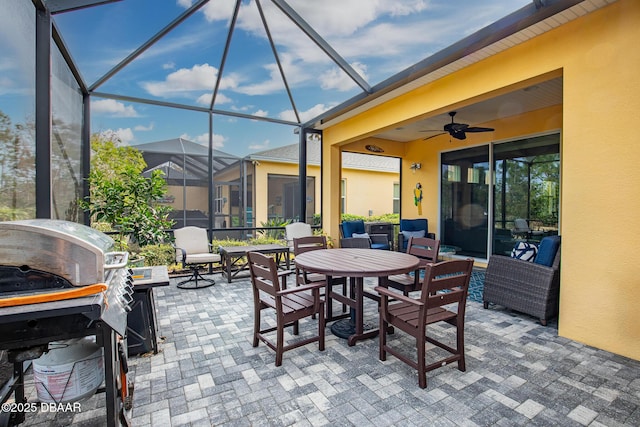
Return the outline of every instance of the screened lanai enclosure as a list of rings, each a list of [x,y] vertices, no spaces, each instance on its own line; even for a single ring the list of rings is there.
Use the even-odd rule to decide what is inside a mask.
[[[145,173],[162,169],[170,189],[163,203],[172,207],[175,226],[198,225],[214,231],[237,229],[239,236],[261,225],[259,220],[301,219],[311,223],[322,210],[322,173],[309,177],[307,143],[312,138],[322,144],[322,127],[336,115],[388,93],[484,46],[498,27],[513,32],[521,23],[551,15],[560,2],[509,1],[490,9],[480,2],[466,1],[463,9],[439,1],[434,9],[426,2],[382,2],[371,4],[354,1],[330,3],[299,0],[203,0],[163,2],[161,9],[154,0],[5,0],[0,23],[2,57],[0,86],[0,220],[28,218],[54,218],[90,223],[88,214],[79,209],[78,200],[87,197],[91,135],[116,134],[120,143],[141,149],[148,167]],[[496,249],[495,239],[517,217],[543,222],[544,227],[553,228],[558,180],[539,181],[538,172],[554,153],[506,153],[503,164],[497,146],[494,153],[481,154],[468,178],[466,163],[460,165],[464,185],[443,180],[440,232],[454,246],[469,248],[469,253],[480,256]],[[255,176],[260,161],[252,160],[253,154],[297,143],[296,172],[274,170],[263,176]],[[427,37],[420,36],[431,21],[455,16],[457,25]],[[402,175],[398,175],[389,194],[390,212],[401,213]],[[487,244],[461,242],[459,230],[479,226]],[[403,40],[373,36],[392,23],[405,31]],[[460,212],[455,201],[459,197],[477,200],[473,213]],[[528,170],[531,181],[510,182],[499,190],[499,181],[513,179]],[[494,187],[480,186],[487,169],[493,169]],[[372,27],[369,15],[354,12],[366,9],[385,22]],[[457,166],[457,154],[442,158],[443,166]],[[257,190],[256,183],[269,179],[269,190]],[[513,211],[508,198],[517,195],[519,207]],[[471,105],[459,114],[470,119],[474,112]],[[434,115],[423,122],[442,123],[442,115]],[[397,17],[409,17],[407,26],[394,21]],[[341,197],[343,207],[358,204]],[[489,29],[485,23],[499,20],[500,24]],[[256,212],[258,199],[266,212]],[[367,47],[354,50],[356,42]],[[388,59],[400,54],[402,61]],[[459,221],[467,215],[473,221]]]

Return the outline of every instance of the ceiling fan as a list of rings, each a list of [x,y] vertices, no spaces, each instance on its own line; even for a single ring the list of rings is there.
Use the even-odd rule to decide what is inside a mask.
[[[454,122],[455,111],[453,111],[448,113],[451,118],[451,123],[446,124],[444,127],[444,132],[457,139],[462,140],[466,139],[466,133],[469,132],[475,133],[478,132],[487,132],[494,131],[494,128],[482,127],[472,127],[467,124],[459,123]],[[442,133],[435,135],[424,138],[424,140],[432,138],[444,134]],[[432,130],[424,130],[421,132],[427,132]]]

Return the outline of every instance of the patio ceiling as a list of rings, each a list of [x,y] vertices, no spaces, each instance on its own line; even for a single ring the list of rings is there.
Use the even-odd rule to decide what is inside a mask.
[[[192,16],[205,11],[210,0],[199,0],[167,23],[167,17],[156,18],[154,13],[133,19],[153,19],[164,23],[161,29],[142,41],[113,67],[100,71],[84,57],[88,47],[77,44],[77,34],[68,38],[75,41],[67,46],[64,35],[75,31],[64,22],[66,12],[87,13],[87,20],[100,16],[100,11],[112,4],[125,3],[114,0],[42,0],[54,16],[54,35],[64,56],[71,60],[71,68],[81,81],[81,88],[93,97],[168,107],[298,127],[322,129],[423,84],[437,79],[608,4],[615,0],[556,0],[534,1],[428,57],[391,76],[375,75],[383,80],[377,84],[371,83],[352,65],[363,58],[342,56],[330,41],[341,39],[323,27],[323,19],[308,14],[303,1],[267,0],[215,2],[227,10],[228,16],[224,46],[218,52],[195,49],[193,63],[209,62],[218,65],[218,71],[209,90],[210,98],[208,105],[183,102],[178,96],[143,94],[139,89],[144,83],[120,85],[129,75],[126,70],[139,64],[146,57],[159,54],[173,33],[188,34],[189,26],[197,27]],[[235,58],[254,54],[253,48],[234,41],[248,31],[238,23],[243,13],[258,13],[273,61],[273,75],[277,74],[293,115],[286,119],[258,113],[250,113],[224,108],[223,80],[234,72]],[[324,100],[352,96],[340,104],[306,121],[303,112],[318,102],[301,93],[289,71],[291,59],[281,53],[285,48],[279,30],[281,26],[294,26],[309,47],[318,50],[338,70],[352,82],[353,89],[339,94],[318,87],[316,95]],[[483,123],[510,114],[520,113],[562,103],[562,80],[558,78],[527,88],[521,88],[483,102],[455,106],[458,121],[471,124]],[[398,141],[409,141],[434,135],[451,119],[445,110],[408,124],[381,130],[376,137]],[[325,17],[340,14],[340,2],[327,2]],[[265,99],[256,94],[252,98],[260,112]],[[483,2],[473,2],[473,6],[482,12]],[[518,106],[505,114],[504,105]],[[83,74],[92,76],[92,82],[84,81]],[[307,58],[296,58],[303,67]],[[264,57],[255,67],[264,67]],[[306,66],[315,70],[317,66],[307,62]],[[114,22],[114,34],[120,23]],[[154,3],[149,3],[149,13]],[[90,47],[94,50],[105,47]]]

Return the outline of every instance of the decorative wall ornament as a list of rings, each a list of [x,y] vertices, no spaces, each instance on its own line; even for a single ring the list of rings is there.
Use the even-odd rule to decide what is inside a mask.
[[[421,183],[418,182],[415,187],[414,190],[414,204],[417,206],[418,210],[418,215],[422,215],[422,203],[423,195]]]

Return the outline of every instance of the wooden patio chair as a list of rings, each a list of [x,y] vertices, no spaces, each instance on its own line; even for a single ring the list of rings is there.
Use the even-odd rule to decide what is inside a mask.
[[[418,371],[419,388],[426,388],[427,382],[425,373],[453,362],[457,362],[459,371],[466,371],[464,348],[464,322],[467,292],[474,260],[466,260],[451,260],[427,265],[425,269],[425,280],[419,298],[407,297],[385,287],[378,286],[374,289],[381,295],[380,308],[380,324],[379,359],[384,361],[388,352]],[[388,326],[392,326],[415,338],[417,349],[417,356],[415,360],[387,343]],[[426,325],[444,322],[456,327],[456,344],[453,348],[430,335]],[[426,365],[426,342],[428,342],[444,350],[451,355]]]
[[[402,291],[405,296],[409,295],[409,292],[417,291],[422,289],[423,277],[421,277],[423,271],[428,264],[432,264],[437,262],[440,245],[440,240],[424,237],[410,237],[407,246],[407,253],[415,256],[420,259],[420,263],[418,269],[411,274],[401,274],[389,276],[388,281],[388,286]]]
[[[327,249],[327,244],[326,237],[321,235],[313,236],[293,238],[293,251],[295,256],[305,252],[321,249]],[[323,274],[317,273],[307,273],[296,268],[296,282],[298,285],[303,284],[316,283],[321,282],[326,284],[327,277]],[[343,295],[346,295],[347,289],[347,282],[346,277],[331,277],[331,286],[342,285],[342,289]],[[334,317],[332,311],[332,305],[330,300],[326,299],[326,305],[327,309],[326,316],[326,321],[331,321],[345,316],[338,316]],[[347,313],[346,304],[342,304],[342,312]],[[321,295],[325,296],[327,292],[322,292]]]
[[[320,290],[324,287],[324,283],[306,284],[289,288],[281,287],[280,280],[293,271],[278,271],[277,266],[273,258],[257,252],[247,252],[247,258],[249,263],[254,301],[254,320],[253,347],[257,347],[260,340],[276,352],[275,366],[281,366],[284,352],[313,342],[318,342],[320,351],[324,351],[325,341],[325,333],[324,302],[320,296]],[[294,335],[299,335],[299,320],[313,315],[318,314],[318,335],[295,341],[285,345],[284,338],[284,328],[292,326]],[[266,309],[275,310],[276,326],[261,328],[261,312]],[[275,342],[267,338],[266,334],[276,331],[276,338]]]

